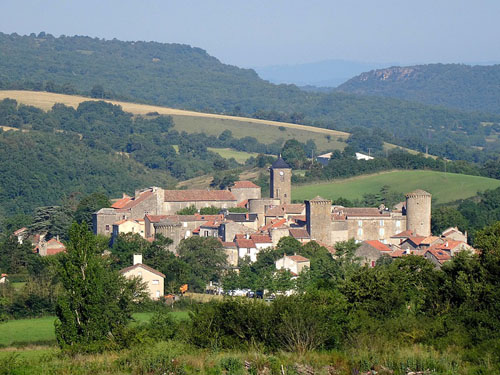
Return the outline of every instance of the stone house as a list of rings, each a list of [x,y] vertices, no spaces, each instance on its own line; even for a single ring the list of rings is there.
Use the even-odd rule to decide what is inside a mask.
[[[447,239],[467,243],[467,232],[464,233],[459,230],[458,227],[450,227],[442,232],[441,236]]]
[[[144,219],[127,219],[123,220],[117,222],[113,224],[112,241],[113,241],[117,238],[119,234],[130,233],[134,233],[138,234],[145,239],[145,223]]]
[[[310,242],[310,238],[309,234],[305,228],[290,228],[289,231],[289,235],[303,244]]]
[[[275,266],[277,270],[285,269],[291,272],[295,276],[299,275],[303,271],[307,268],[310,268],[310,260],[302,256],[298,255],[288,256],[285,254],[283,257],[275,261]]]
[[[227,221],[223,221],[219,227],[219,236],[223,241],[228,242],[235,240],[236,235],[240,234],[249,235],[255,232],[255,230],[245,225],[238,222],[231,221],[225,220]]]
[[[451,255],[447,252],[439,249],[433,248],[426,250],[424,257],[433,263],[437,268],[441,268],[442,264],[443,264],[448,261],[451,260]]]
[[[161,299],[164,295],[164,283],[165,275],[158,271],[146,265],[142,264],[142,255],[134,254],[133,261],[133,265],[123,269],[119,272],[127,278],[140,278],[145,285],[150,298],[153,299]]]
[[[248,257],[253,264],[257,259],[257,255],[259,251],[254,241],[246,236],[237,236],[234,242],[235,242],[236,246],[238,250],[238,257],[241,259]]]
[[[35,248],[35,252],[36,252],[41,256],[46,256],[58,254],[58,253],[67,251],[66,250],[66,248],[64,244],[57,239],[53,238],[48,241],[46,241],[42,238],[38,244]]]
[[[233,186],[229,189],[236,199],[239,206],[243,203],[248,202],[249,199],[261,199],[261,187],[257,185],[250,181],[236,181]]]

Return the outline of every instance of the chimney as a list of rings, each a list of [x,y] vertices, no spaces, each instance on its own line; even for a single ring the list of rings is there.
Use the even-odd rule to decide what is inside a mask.
[[[133,265],[140,264],[142,264],[142,254],[134,254],[133,257]]]

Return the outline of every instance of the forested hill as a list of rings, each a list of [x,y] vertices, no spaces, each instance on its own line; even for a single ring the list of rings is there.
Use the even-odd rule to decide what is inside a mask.
[[[444,106],[464,110],[489,112],[500,114],[500,65],[484,66],[474,66],[459,64],[431,64],[425,65],[386,68],[363,73],[351,79],[338,87],[338,91],[367,95],[374,95],[397,98],[407,100],[416,101],[427,104]]]
[[[178,108],[248,116],[272,120],[292,122],[351,132],[355,128],[368,129],[383,137],[385,141],[425,152],[427,147],[432,154],[454,159],[479,160],[490,151],[494,153],[500,151],[500,142],[497,135],[500,116],[481,113],[469,113],[390,98],[367,97],[339,92],[329,93],[305,92],[293,85],[274,85],[259,78],[254,71],[223,64],[200,49],[184,45],[149,42],[126,42],[78,36],[56,38],[48,34],[24,36],[0,34],[0,89],[28,89],[42,91],[84,94],[99,98],[109,97]],[[494,126],[481,126],[486,122]]]

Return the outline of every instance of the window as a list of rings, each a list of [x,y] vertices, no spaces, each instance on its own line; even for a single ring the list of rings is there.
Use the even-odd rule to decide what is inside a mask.
[[[363,229],[361,228],[359,228],[357,234],[359,235],[357,236],[362,236],[363,234]]]
[[[159,280],[152,280],[152,285],[159,285]]]
[[[358,227],[362,227],[363,223],[362,220],[358,220]]]
[[[371,267],[374,268],[376,263],[376,262],[372,260],[371,263]]]
[[[110,225],[106,225],[105,227],[106,231],[109,231],[110,229]]]
[[[207,230],[204,231],[204,236],[207,237],[209,236],[209,231]]]
[[[380,228],[379,230],[379,234],[380,238],[383,238],[385,234],[385,232],[384,228]]]
[[[160,292],[158,289],[156,292],[156,298],[159,298],[160,296]]]
[[[396,228],[400,228],[401,226],[401,221],[397,220],[396,223]]]
[[[183,222],[183,227],[187,227],[187,222]]]
[[[250,255],[251,251],[251,250],[249,247],[247,250],[247,255]]]
[[[384,220],[380,220],[380,226],[383,227],[384,225]]]

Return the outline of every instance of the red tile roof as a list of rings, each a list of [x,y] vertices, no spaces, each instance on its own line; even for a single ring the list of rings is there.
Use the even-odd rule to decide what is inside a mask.
[[[444,243],[438,244],[434,247],[442,250],[446,250],[450,251],[463,244],[465,244],[464,242],[460,241],[450,240],[446,240]]]
[[[248,204],[248,199],[245,200],[237,204],[237,207],[246,208]]]
[[[381,242],[377,240],[366,240],[368,241],[363,241],[366,243],[380,251],[386,252],[390,252],[392,251],[388,246]]]
[[[164,199],[167,203],[168,201],[175,202],[183,202],[206,201],[236,201],[236,199],[230,191],[226,190],[165,190],[165,197]]]
[[[232,187],[233,188],[239,189],[242,188],[259,188],[261,187],[257,185],[250,181],[244,180],[242,181],[236,181]]]
[[[302,228],[290,228],[289,231],[290,235],[295,238],[298,239],[303,239],[310,238],[310,236],[306,229]]]
[[[391,238],[409,238],[414,236],[416,234],[411,230],[408,230],[401,232],[392,236]]]
[[[28,230],[27,229],[26,227],[25,227],[23,227],[17,230],[13,233],[15,236],[19,235]]]
[[[200,228],[202,227],[216,229],[220,227],[221,223],[216,221],[207,221],[207,222],[201,225]]]
[[[428,237],[418,236],[413,236],[404,241],[404,242],[409,241],[413,242],[413,243],[418,246]]]
[[[262,227],[261,230],[265,230],[263,231],[273,228],[278,228],[282,226],[286,223],[286,219],[272,219],[271,222]]]
[[[112,208],[119,209],[123,208],[131,199],[131,197],[124,195],[124,197],[118,200],[111,205]]]
[[[148,218],[148,219],[151,223],[155,223],[165,219],[169,216],[165,215],[153,215],[147,214],[144,216]]]
[[[139,267],[149,271],[161,277],[165,278],[165,275],[162,273],[144,264],[140,263],[133,265],[120,270],[119,272],[123,274],[129,271]]]
[[[429,236],[425,238],[424,237],[424,241],[423,239],[420,244],[423,245],[430,245],[434,242],[440,239],[440,237],[434,236]]]
[[[254,241],[254,243],[272,243],[272,240],[270,236],[269,235],[257,234],[252,234],[250,237],[250,239]]]
[[[134,207],[140,203],[147,199],[153,195],[153,191],[149,190],[141,193],[140,193],[139,197],[135,198],[134,198],[131,200],[123,207],[121,208],[128,209],[132,208]]]
[[[309,262],[309,259],[299,255],[295,255],[291,256],[286,256],[296,262]]]
[[[227,242],[221,241],[223,247],[226,248],[236,248],[236,244],[233,242]]]
[[[235,241],[236,244],[238,248],[256,248],[256,246],[253,240],[251,239],[241,238],[237,238]]]
[[[346,216],[359,217],[386,217],[390,216],[390,213],[385,211],[381,211],[377,208],[344,208],[344,209]]]
[[[429,249],[428,252],[432,254],[441,264],[445,262],[446,261],[451,259],[451,255],[449,254],[445,251],[433,248],[434,249]]]

